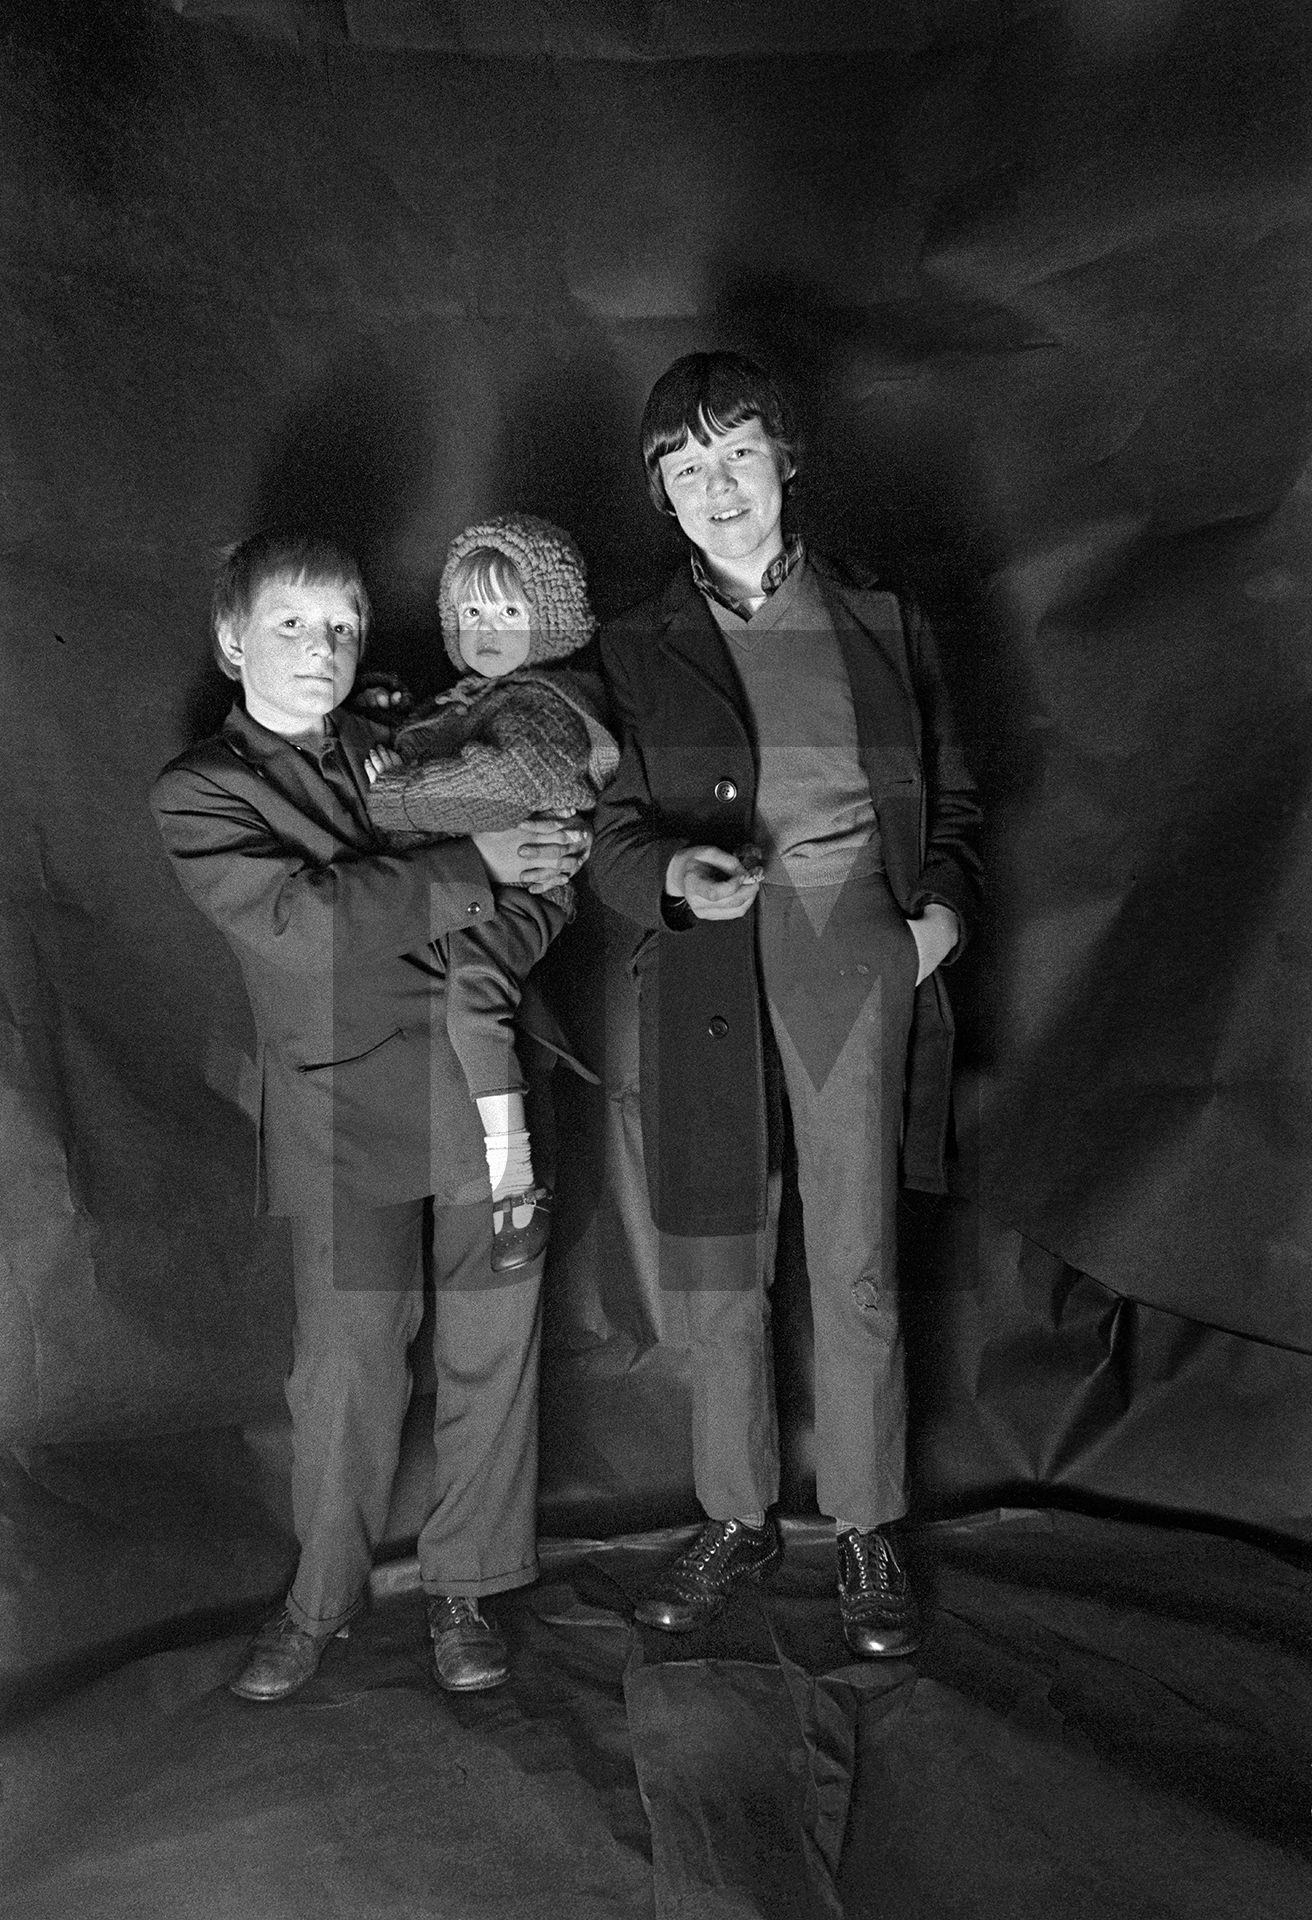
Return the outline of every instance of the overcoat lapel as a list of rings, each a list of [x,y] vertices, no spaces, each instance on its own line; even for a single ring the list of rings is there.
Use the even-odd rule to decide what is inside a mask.
[[[740,687],[727,647],[708,607],[693,581],[689,570],[683,571],[669,587],[662,610],[665,618],[659,641],[664,651],[682,667],[692,673],[732,714],[746,739],[751,739]]]
[[[902,616],[896,597],[890,593],[865,591],[860,595],[862,619],[858,619],[845,593],[817,572],[821,591],[831,614],[849,678],[862,761],[877,800],[882,785],[899,784],[918,773],[920,716],[909,672]]]
[[[816,578],[832,618],[849,679],[858,731],[860,756],[876,800],[883,789],[913,783],[919,774],[920,716],[910,675],[901,611],[895,594],[863,590],[860,596],[860,619],[843,591],[817,568]],[[699,680],[731,712],[749,741],[750,726],[727,644],[689,571],[679,574],[666,592],[660,643],[665,652]]]

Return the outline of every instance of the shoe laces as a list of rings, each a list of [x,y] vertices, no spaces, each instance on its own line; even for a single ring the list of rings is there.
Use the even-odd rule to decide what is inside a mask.
[[[444,1611],[447,1625],[454,1627],[470,1625],[481,1626],[485,1624],[480,1613],[477,1600],[471,1596],[440,1596],[437,1603]]]
[[[885,1582],[903,1572],[893,1544],[884,1533],[873,1529],[865,1532],[854,1531],[845,1537],[844,1545],[856,1573],[856,1585],[862,1591],[870,1591],[881,1579]]]
[[[736,1521],[710,1521],[703,1529],[697,1540],[692,1544],[683,1557],[681,1565],[690,1571],[702,1573],[723,1551],[735,1532],[740,1533],[747,1531]]]

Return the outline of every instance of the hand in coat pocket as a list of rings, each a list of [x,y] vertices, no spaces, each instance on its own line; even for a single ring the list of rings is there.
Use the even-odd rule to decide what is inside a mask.
[[[908,919],[907,924],[916,944],[919,962],[916,985],[920,986],[952,952],[960,938],[960,925],[957,914],[950,908],[940,902],[929,902],[917,918]]]

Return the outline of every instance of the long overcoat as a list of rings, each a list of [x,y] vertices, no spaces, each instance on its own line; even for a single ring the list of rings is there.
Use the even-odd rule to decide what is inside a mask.
[[[725,641],[686,566],[663,592],[612,623],[602,635],[603,662],[622,744],[620,769],[597,810],[589,880],[602,899],[635,923],[633,964],[640,996],[639,1079],[646,1176],[655,1224],[669,1234],[719,1236],[754,1232],[766,1221],[767,1134],[762,998],[753,909],[738,921],[698,921],[662,910],[664,876],[672,854],[690,844],[713,844],[733,852],[751,839],[758,769],[749,716]],[[847,585],[822,558],[811,556],[849,674],[862,764],[870,782],[888,885],[903,913],[912,918],[931,899],[953,907],[967,935],[977,906],[979,809],[946,698],[927,622],[892,592]],[[917,989],[905,1089],[902,1167],[906,1184],[941,1192],[951,1094],[952,1014],[940,968]]]
[[[319,1213],[339,1197],[377,1208],[432,1194],[441,1202],[472,1204],[488,1194],[486,1162],[475,1108],[444,1026],[443,971],[434,964],[433,943],[495,911],[494,894],[476,847],[465,837],[395,853],[387,850],[367,818],[364,756],[388,732],[375,721],[343,711],[336,715],[339,746],[350,784],[345,801],[306,755],[256,724],[236,705],[219,734],[180,755],[158,776],[149,798],[174,870],[191,899],[226,938],[241,966],[257,1032],[257,1207],[279,1214]]]

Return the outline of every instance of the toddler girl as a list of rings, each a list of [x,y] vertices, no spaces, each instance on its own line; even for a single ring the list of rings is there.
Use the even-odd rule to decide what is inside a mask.
[[[556,664],[586,645],[596,630],[580,553],[569,535],[536,516],[510,513],[467,528],[451,544],[440,583],[439,606],[445,649],[463,676],[451,690],[423,704],[399,727],[392,748],[375,748],[368,759],[370,817],[395,845],[513,827],[533,813],[590,813],[619,762],[616,743],[602,722],[603,693],[597,676]],[[549,1230],[549,1194],[535,1181],[513,1025],[528,973],[574,913],[569,883],[538,894],[517,886],[498,888],[495,916],[446,935],[435,947],[446,976],[446,1027],[482,1120],[494,1205],[493,1269],[502,1272],[530,1263],[545,1248]]]

